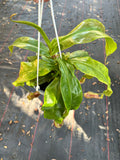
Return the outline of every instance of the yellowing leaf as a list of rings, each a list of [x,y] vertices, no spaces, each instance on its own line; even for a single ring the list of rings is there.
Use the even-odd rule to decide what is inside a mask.
[[[108,56],[114,52],[117,48],[117,44],[116,43],[110,36],[105,33],[105,28],[103,24],[97,20],[95,19],[86,19],[76,26],[71,32],[64,36],[59,37],[60,44],[61,48],[61,50],[67,49],[67,48],[71,47],[76,44],[80,44],[89,43],[97,39],[105,38],[106,44],[105,48],[106,50],[106,56]],[[59,51],[58,50],[57,42],[56,38],[52,40],[51,45],[52,50],[51,54],[53,55],[54,54]]]

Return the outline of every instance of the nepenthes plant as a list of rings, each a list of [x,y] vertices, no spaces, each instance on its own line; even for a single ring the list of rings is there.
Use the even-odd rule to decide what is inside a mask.
[[[86,79],[90,79],[94,77],[99,81],[103,83],[108,87],[101,93],[97,93],[91,92],[84,93],[84,96],[88,98],[93,98],[102,99],[104,95],[107,96],[111,96],[112,92],[111,85],[111,80],[109,76],[109,72],[107,67],[102,63],[90,57],[90,55],[84,50],[77,50],[71,53],[69,52],[64,53],[64,50],[69,48],[77,44],[82,44],[89,43],[98,39],[105,38],[105,44],[106,58],[112,54],[117,49],[117,45],[115,41],[111,37],[105,33],[105,28],[102,23],[95,19],[87,19],[83,21],[79,24],[71,31],[66,35],[59,37],[60,46],[62,53],[62,58],[60,57],[56,38],[50,41],[43,29],[36,24],[31,22],[25,21],[17,21],[12,19],[13,15],[11,17],[11,21],[31,26],[39,31],[43,38],[45,43],[40,42],[40,49],[39,72],[39,85],[41,86],[47,84],[45,89],[44,96],[44,102],[41,108],[44,112],[44,118],[50,119],[54,120],[56,124],[62,124],[64,119],[68,114],[70,110],[76,110],[79,108],[82,101],[83,95],[81,84]],[[12,82],[15,87],[27,85],[31,87],[36,86],[37,70],[37,58],[36,54],[33,56],[27,56],[27,62],[22,62],[20,67],[19,76],[16,81]],[[30,37],[18,37],[9,47],[12,54],[13,48],[17,47],[31,51],[37,53],[38,49],[38,40]],[[32,99],[39,96],[41,92],[37,92],[28,94],[28,99]],[[74,72],[78,70],[84,74],[80,81],[76,76]]]

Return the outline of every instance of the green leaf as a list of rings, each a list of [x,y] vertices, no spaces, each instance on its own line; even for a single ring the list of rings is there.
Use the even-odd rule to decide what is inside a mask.
[[[17,39],[13,42],[13,44],[8,47],[11,53],[13,52],[13,48],[16,47],[17,47],[31,51],[35,52],[36,54],[38,51],[38,41],[36,39],[29,37],[21,37]],[[49,50],[41,41],[40,43],[40,54],[42,55],[49,56]]]
[[[14,86],[21,86],[21,85],[23,86],[25,82],[27,82],[36,78],[37,76],[37,58],[35,61],[29,62],[21,62],[21,65],[18,79],[14,82],[13,83]],[[50,59],[45,58],[47,59],[42,60],[44,59],[40,59],[39,62],[39,76],[43,76],[47,74],[53,70],[55,70],[55,64],[53,60],[49,58]]]
[[[81,86],[79,81],[75,75],[75,68],[72,64],[67,61],[64,61],[64,62],[67,67],[69,71],[71,76],[70,75],[71,79],[69,79],[70,83],[71,93],[72,97],[71,108],[69,109],[74,110],[75,110],[79,108],[82,101],[83,95]],[[69,55],[76,57],[78,55],[74,53]],[[70,56],[69,58],[71,58]]]
[[[80,84],[79,81],[74,74],[75,68],[70,64],[68,62],[64,60],[58,59],[59,67],[61,72],[60,87],[61,91],[65,106],[68,112],[70,111],[68,110],[78,109],[82,100],[83,95],[82,93],[82,89]]]
[[[42,107],[42,109],[44,112],[44,117],[48,119],[52,119],[56,121],[56,122],[60,124],[62,123],[64,118],[66,117],[68,113],[67,114],[66,110],[62,97],[60,89],[60,78],[58,77],[56,77],[49,85],[46,89],[45,91],[44,98],[44,103]]]
[[[71,47],[76,44],[80,44],[89,43],[97,39],[104,38],[105,38],[106,44],[105,48],[106,50],[106,56],[108,56],[114,52],[117,48],[117,44],[114,41],[109,35],[105,34],[105,28],[103,24],[97,20],[95,19],[87,19],[83,21],[71,31],[71,32],[64,36],[59,37],[60,47],[61,45],[61,50],[67,49],[67,48]],[[58,48],[56,39],[53,39],[51,43],[51,47],[52,51],[51,54],[54,55],[57,51],[58,53]]]
[[[71,53],[68,52],[66,55],[68,58],[69,56],[69,59],[80,57],[89,56],[88,52],[87,52],[83,50],[78,50],[76,51],[75,51]]]
[[[12,22],[24,24],[28,25],[36,29],[40,32],[42,36],[49,48],[50,48],[50,41],[47,36],[46,34],[41,27],[40,27],[36,24],[32,22],[26,21],[22,21],[12,20],[12,17],[16,15],[17,14],[14,14],[10,16],[10,19]]]
[[[71,82],[72,84],[71,79],[72,81],[72,76],[65,63],[65,61],[60,58],[57,59],[57,60],[59,64],[59,68],[61,72],[60,87],[61,91],[65,106],[68,112],[70,110],[72,101],[71,86]]]
[[[96,77],[98,80],[107,85],[107,91],[106,89],[103,93],[107,96],[111,96],[112,92],[110,85],[111,87],[111,81],[109,76],[107,67],[103,64],[95,60],[88,56],[85,57],[83,57],[70,59],[70,62],[75,66],[77,70],[79,70],[84,73],[88,75],[86,76],[89,76]]]
[[[75,110],[79,108],[82,101],[83,95],[81,86],[78,79],[77,79],[75,75],[72,79],[71,87],[72,95],[72,99],[71,110]]]

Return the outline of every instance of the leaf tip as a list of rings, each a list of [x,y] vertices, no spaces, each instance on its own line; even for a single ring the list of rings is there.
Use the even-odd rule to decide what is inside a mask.
[[[11,45],[8,47],[11,53],[10,55],[12,55],[13,51],[13,46]]]
[[[13,16],[17,15],[17,13],[13,13],[10,17],[10,20],[13,21],[12,18]]]

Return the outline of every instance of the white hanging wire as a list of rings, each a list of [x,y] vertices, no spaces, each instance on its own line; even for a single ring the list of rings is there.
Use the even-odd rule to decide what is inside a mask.
[[[53,7],[53,3],[52,0],[50,0],[51,14],[54,28],[57,41],[58,45],[59,52],[60,56],[61,59],[62,57],[62,55],[60,46],[59,39],[58,35],[57,30],[55,19]]]
[[[57,41],[58,45],[59,52],[61,59],[62,57],[62,55],[60,47],[59,38],[58,36],[56,24],[54,15],[53,4],[52,0],[50,0],[51,14],[54,28]],[[40,49],[40,32],[38,32],[38,46],[37,61],[37,82],[36,91],[38,91],[40,89],[39,84],[39,63]],[[44,1],[45,0],[39,0],[38,5],[38,26],[42,27],[41,26],[42,22],[43,9]],[[42,5],[41,2],[41,1],[42,1]]]
[[[40,50],[40,33],[38,30],[38,47],[37,60],[37,82],[36,91],[38,91],[40,89],[39,84],[39,64]],[[38,26],[41,27],[42,21],[43,10],[44,0],[42,0],[42,4],[41,5],[41,0],[39,0],[38,5]]]

